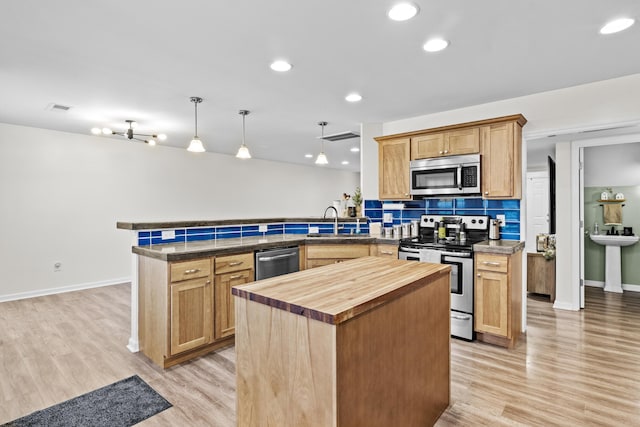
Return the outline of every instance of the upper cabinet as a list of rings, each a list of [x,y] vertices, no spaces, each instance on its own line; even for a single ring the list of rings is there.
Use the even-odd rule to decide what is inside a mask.
[[[475,127],[473,128],[463,129],[446,132],[438,132],[411,138],[411,160],[456,155],[480,153],[480,135],[479,128]]]
[[[522,190],[522,154],[521,141],[522,127],[527,122],[523,115],[518,114],[479,121],[379,137],[375,138],[379,145],[379,199],[384,200],[411,200],[409,165],[411,160],[480,153],[481,157],[481,189],[482,197],[488,199],[520,199]]]
[[[521,199],[522,177],[521,126],[516,120],[505,123],[498,123],[481,127],[481,164],[482,174],[481,178],[482,196],[487,199]]]
[[[400,200],[411,199],[410,192],[409,172],[410,152],[410,138],[399,138],[397,139],[388,139],[379,143],[379,198],[383,199]]]

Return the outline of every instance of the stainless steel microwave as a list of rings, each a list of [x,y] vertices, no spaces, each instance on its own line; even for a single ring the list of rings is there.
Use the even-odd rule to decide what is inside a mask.
[[[415,160],[410,162],[411,195],[418,196],[454,196],[459,195],[468,196],[481,194],[480,182],[481,172],[479,154],[464,155]]]

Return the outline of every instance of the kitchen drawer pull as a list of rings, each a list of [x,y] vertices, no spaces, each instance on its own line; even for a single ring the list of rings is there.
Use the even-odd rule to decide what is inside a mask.
[[[231,280],[238,279],[243,277],[243,275],[240,274],[231,276],[230,277],[229,279]]]
[[[202,270],[199,269],[189,269],[184,271],[184,274],[193,274],[198,272]]]
[[[238,261],[234,262],[229,262],[229,266],[237,266],[243,264],[243,261]]]
[[[386,255],[391,255],[395,254],[391,251],[383,251],[385,250],[381,251],[381,254]]]
[[[498,262],[494,262],[484,261],[483,263],[484,265],[493,266],[499,267],[502,264]]]

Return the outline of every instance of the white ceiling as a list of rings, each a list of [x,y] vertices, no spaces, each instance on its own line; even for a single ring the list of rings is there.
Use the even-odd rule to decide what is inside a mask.
[[[313,165],[303,154],[320,151],[318,120],[328,121],[325,134],[359,130],[359,123],[390,121],[601,80],[640,73],[640,24],[615,35],[602,36],[597,33],[602,24],[621,15],[640,19],[639,0],[480,0],[416,1],[421,12],[409,22],[393,22],[385,14],[394,1],[350,0],[295,1],[291,0],[173,1],[1,0],[0,5],[0,122],[86,134],[95,126],[124,130],[126,118],[139,121],[138,131],[166,133],[169,138],[164,144],[186,148],[194,132],[194,110],[191,95],[205,98],[198,108],[198,133],[209,152],[235,154],[241,139],[241,108],[252,111],[246,118],[247,143],[254,157]],[[359,171],[359,154],[348,152],[358,139],[325,143],[330,167]],[[425,40],[438,35],[452,42],[448,50],[430,55],[422,50]],[[273,72],[268,65],[278,58],[288,59],[295,68],[285,74]],[[362,102],[349,104],[343,98],[353,90],[362,94]],[[66,113],[46,110],[52,102],[73,107]]]

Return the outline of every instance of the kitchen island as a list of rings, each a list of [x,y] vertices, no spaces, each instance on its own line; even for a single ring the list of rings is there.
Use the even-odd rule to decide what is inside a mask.
[[[282,426],[391,426],[431,426],[448,406],[450,397],[450,267],[445,265],[413,262],[372,257],[364,257],[353,260],[272,278],[232,288],[236,312],[237,394],[237,418],[239,426],[277,425]]]

